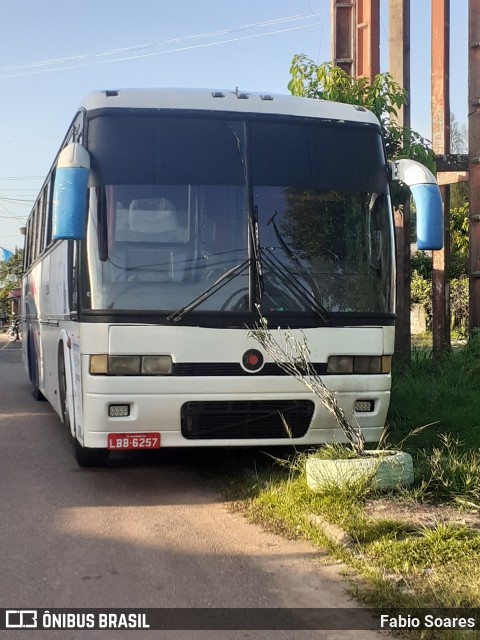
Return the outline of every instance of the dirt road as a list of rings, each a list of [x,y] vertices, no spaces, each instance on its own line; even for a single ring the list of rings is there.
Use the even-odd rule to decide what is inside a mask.
[[[202,456],[201,450],[194,453],[161,451],[157,456],[114,459],[105,470],[80,470],[71,454],[68,434],[47,402],[34,402],[21,360],[20,343],[7,344],[2,336],[0,343],[0,546],[1,552],[0,607],[131,608],[157,607],[194,608],[229,607],[248,608],[319,607],[336,608],[356,606],[347,596],[336,567],[322,565],[323,554],[306,543],[288,541],[263,531],[231,511],[210,483],[191,466],[192,456]],[[122,637],[221,638],[372,638],[374,632],[340,631],[180,631],[136,632]],[[118,637],[118,632],[82,632],[74,630],[39,634],[43,638]],[[35,631],[4,632],[17,640],[34,638]]]

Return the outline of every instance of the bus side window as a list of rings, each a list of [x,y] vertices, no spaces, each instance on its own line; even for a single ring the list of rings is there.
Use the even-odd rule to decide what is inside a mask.
[[[53,172],[50,180],[46,188],[45,228],[45,247],[48,248],[52,242],[52,208],[53,192],[55,176],[55,172]]]
[[[28,269],[31,263],[31,242],[32,230],[31,217],[27,224],[26,231],[25,251],[24,262],[24,270]]]
[[[46,246],[45,242],[46,238],[46,209],[47,203],[48,185],[45,185],[43,189],[41,197],[39,201],[38,207],[39,211],[39,246],[38,251],[40,256],[45,250]]]

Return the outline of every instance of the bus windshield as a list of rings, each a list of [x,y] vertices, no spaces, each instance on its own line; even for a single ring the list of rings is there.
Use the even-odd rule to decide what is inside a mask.
[[[88,126],[88,144],[92,161],[83,292],[83,309],[119,313],[127,311],[154,311],[167,316],[201,298],[192,311],[250,313],[258,303],[264,314],[313,314],[317,305],[328,313],[392,313],[392,222],[388,200],[385,160],[380,133],[376,127],[338,122],[255,115],[234,119],[231,114],[197,117],[146,112],[134,115],[118,110],[91,114]]]

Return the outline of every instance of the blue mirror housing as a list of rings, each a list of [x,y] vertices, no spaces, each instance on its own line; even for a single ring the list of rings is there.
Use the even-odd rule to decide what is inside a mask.
[[[443,248],[443,207],[440,192],[438,185],[414,185],[410,187],[417,213],[417,245],[419,250],[437,250]]]
[[[395,161],[390,164],[393,181],[400,181],[409,187],[415,204],[417,219],[417,244],[419,250],[438,250],[443,248],[443,206],[439,187],[434,176],[424,165],[412,160],[403,159]]]
[[[52,224],[52,235],[54,240],[60,239],[79,240],[84,239],[86,234],[87,196],[87,189],[90,167],[90,157],[87,150],[80,143],[71,143],[64,148],[59,155],[56,169],[53,201]]]

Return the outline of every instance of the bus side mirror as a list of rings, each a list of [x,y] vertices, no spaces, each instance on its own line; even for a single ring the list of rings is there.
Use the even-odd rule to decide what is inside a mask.
[[[88,152],[80,143],[71,143],[64,148],[59,155],[55,175],[52,220],[52,235],[54,240],[60,239],[79,240],[84,239],[86,234],[87,194],[87,187],[90,168],[90,157]]]
[[[419,250],[437,250],[443,248],[443,206],[439,187],[433,174],[423,165],[413,160],[403,159],[390,162],[392,181],[400,181],[409,187],[415,204],[417,219],[417,244]]]

